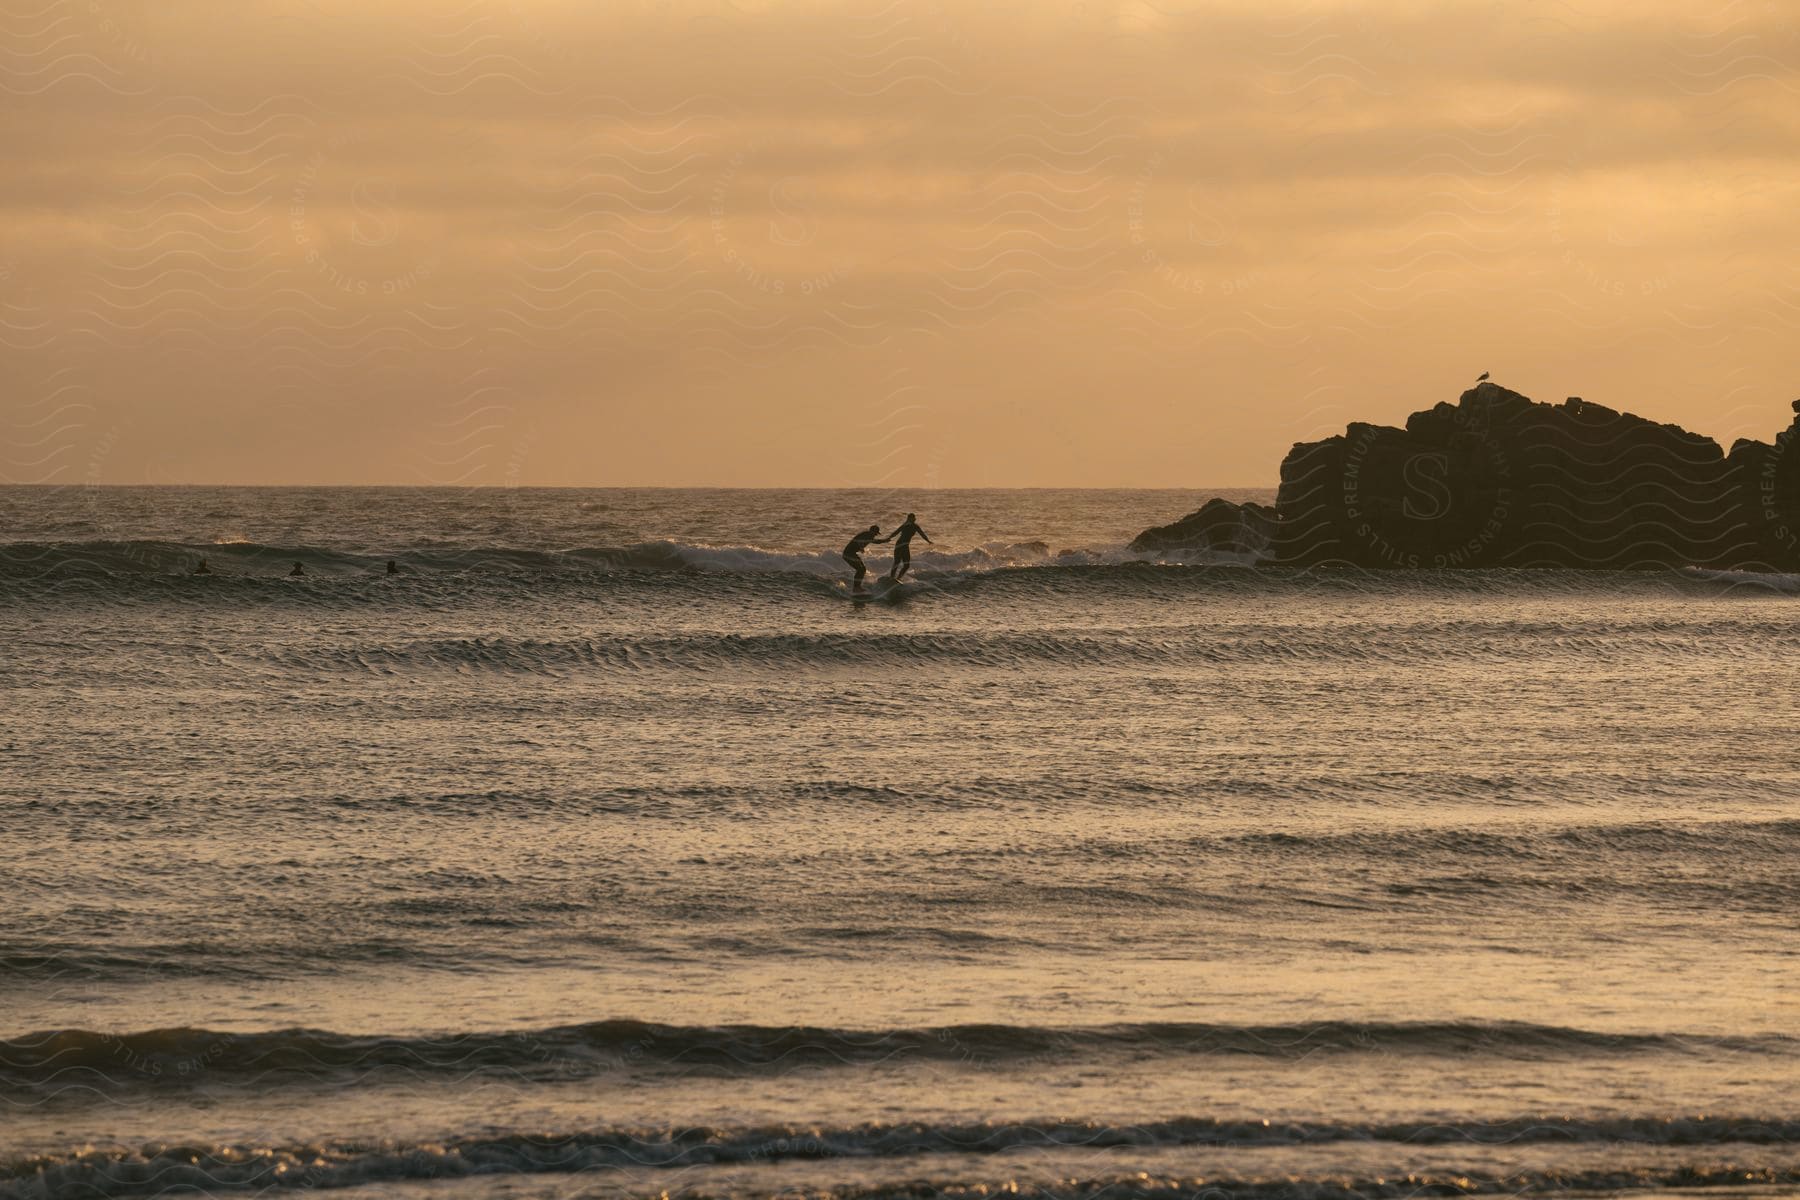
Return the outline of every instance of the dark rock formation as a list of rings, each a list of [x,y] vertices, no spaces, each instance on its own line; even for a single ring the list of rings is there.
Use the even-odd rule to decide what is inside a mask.
[[[1145,530],[1134,539],[1130,547],[1133,551],[1164,553],[1182,551],[1219,552],[1259,556],[1268,553],[1276,526],[1276,512],[1265,506],[1252,503],[1240,505],[1215,497],[1201,508],[1171,524]]]
[[[1354,422],[1344,435],[1294,446],[1283,463],[1270,558],[1280,563],[1371,567],[1564,567],[1629,569],[1692,565],[1753,570],[1800,570],[1800,418],[1772,444],[1739,440],[1727,456],[1712,439],[1571,397],[1561,405],[1540,404],[1489,381],[1462,394],[1460,401],[1413,414],[1402,429]],[[1175,525],[1145,531],[1133,547],[1156,549],[1194,535],[1172,531],[1223,529],[1230,514],[1215,501]]]
[[[1756,545],[1752,560],[1734,565],[1751,569],[1800,570],[1800,401],[1792,403],[1796,416],[1789,428],[1777,435],[1772,445],[1743,438],[1734,443],[1726,461],[1731,484],[1739,502],[1739,515]]]

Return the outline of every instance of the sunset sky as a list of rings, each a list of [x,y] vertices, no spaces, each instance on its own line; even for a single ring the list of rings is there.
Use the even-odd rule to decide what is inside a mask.
[[[0,483],[390,483],[456,485],[1271,486],[1288,445],[1455,398],[1481,371],[1542,401],[1574,394],[1730,440],[1785,429],[1800,388],[1800,3],[1526,3],[973,1],[531,0],[193,3],[25,0],[0,17],[4,141]]]

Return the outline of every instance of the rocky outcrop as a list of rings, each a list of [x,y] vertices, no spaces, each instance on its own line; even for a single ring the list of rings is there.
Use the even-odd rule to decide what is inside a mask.
[[[1742,565],[1751,569],[1800,570],[1800,401],[1792,402],[1795,417],[1790,427],[1776,436],[1773,445],[1743,438],[1734,444],[1727,458],[1727,469],[1739,506],[1739,516],[1755,543],[1754,561]]]
[[[1564,567],[1629,569],[1692,565],[1751,570],[1800,570],[1800,417],[1771,444],[1744,440],[1726,453],[1710,438],[1572,397],[1560,405],[1542,404],[1492,383],[1483,383],[1450,403],[1411,415],[1403,429],[1355,422],[1343,435],[1294,446],[1283,463],[1269,559],[1285,564],[1384,567]],[[1175,525],[1144,532],[1139,542],[1200,521],[1218,500]]]
[[[1255,503],[1239,504],[1217,498],[1207,501],[1202,508],[1171,524],[1147,529],[1134,539],[1129,548],[1135,552],[1172,553],[1186,551],[1233,554],[1260,557],[1269,552],[1276,526],[1276,510]]]

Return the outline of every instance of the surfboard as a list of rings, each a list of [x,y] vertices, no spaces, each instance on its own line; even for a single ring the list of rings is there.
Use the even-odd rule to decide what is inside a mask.
[[[867,602],[873,600],[895,600],[905,594],[905,583],[883,578],[878,580],[871,586],[861,591],[851,590],[841,593],[854,602]]]

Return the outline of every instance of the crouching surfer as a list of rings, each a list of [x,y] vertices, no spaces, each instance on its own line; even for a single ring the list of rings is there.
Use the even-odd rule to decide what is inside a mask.
[[[870,543],[884,543],[891,539],[879,537],[880,531],[878,525],[872,525],[865,530],[854,536],[844,548],[843,559],[855,570],[852,591],[857,592],[863,591],[863,582],[866,575],[866,567],[861,557],[862,552]]]

